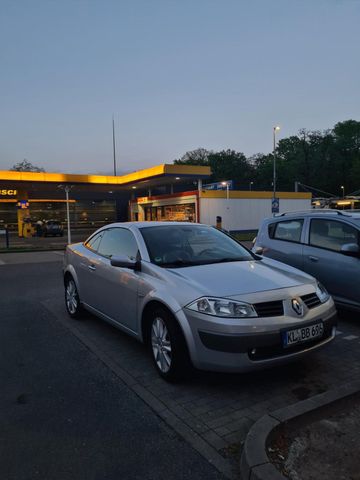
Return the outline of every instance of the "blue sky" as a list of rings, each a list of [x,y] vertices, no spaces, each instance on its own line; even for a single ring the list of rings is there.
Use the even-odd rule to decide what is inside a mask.
[[[190,150],[200,147],[217,150],[231,148],[249,155],[272,150],[272,125],[281,124],[280,138],[295,134],[302,128],[323,130],[347,119],[360,120],[360,2],[356,0],[94,0],[86,1],[0,0],[0,169],[7,169],[24,158],[48,171],[80,172],[112,172],[112,113],[115,117],[118,170],[130,171],[172,161]]]

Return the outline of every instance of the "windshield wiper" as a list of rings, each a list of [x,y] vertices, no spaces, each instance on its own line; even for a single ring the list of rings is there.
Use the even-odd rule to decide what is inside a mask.
[[[199,265],[199,262],[193,261],[176,260],[176,261],[158,264],[157,265],[161,267],[169,268],[176,267],[185,267],[190,266]]]
[[[210,259],[206,261],[207,264],[218,263],[236,262],[241,261],[247,261],[251,260],[251,258],[237,257],[225,257],[223,258],[210,260],[212,259]]]

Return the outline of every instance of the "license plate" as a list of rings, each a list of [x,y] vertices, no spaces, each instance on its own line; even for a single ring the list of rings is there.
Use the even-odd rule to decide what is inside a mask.
[[[306,342],[310,341],[323,335],[324,328],[322,322],[311,325],[286,331],[282,333],[283,339],[283,346],[286,347],[299,343]]]

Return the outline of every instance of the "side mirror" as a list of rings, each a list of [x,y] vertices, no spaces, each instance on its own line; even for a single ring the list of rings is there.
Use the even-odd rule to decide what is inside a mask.
[[[111,257],[110,262],[112,266],[117,267],[126,268],[134,270],[140,270],[140,262],[136,260],[132,259],[125,255],[119,255]]]
[[[358,257],[360,256],[360,246],[355,243],[350,243],[342,245],[340,252],[345,255],[349,256]]]
[[[264,251],[264,248],[259,246],[254,249],[254,253],[258,255],[263,255]]]

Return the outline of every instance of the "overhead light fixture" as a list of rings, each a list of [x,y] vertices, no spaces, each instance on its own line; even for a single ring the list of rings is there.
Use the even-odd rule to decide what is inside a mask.
[[[175,180],[180,180],[180,177],[175,177]]]
[[[136,189],[137,187],[136,186],[132,186],[132,189]]]

